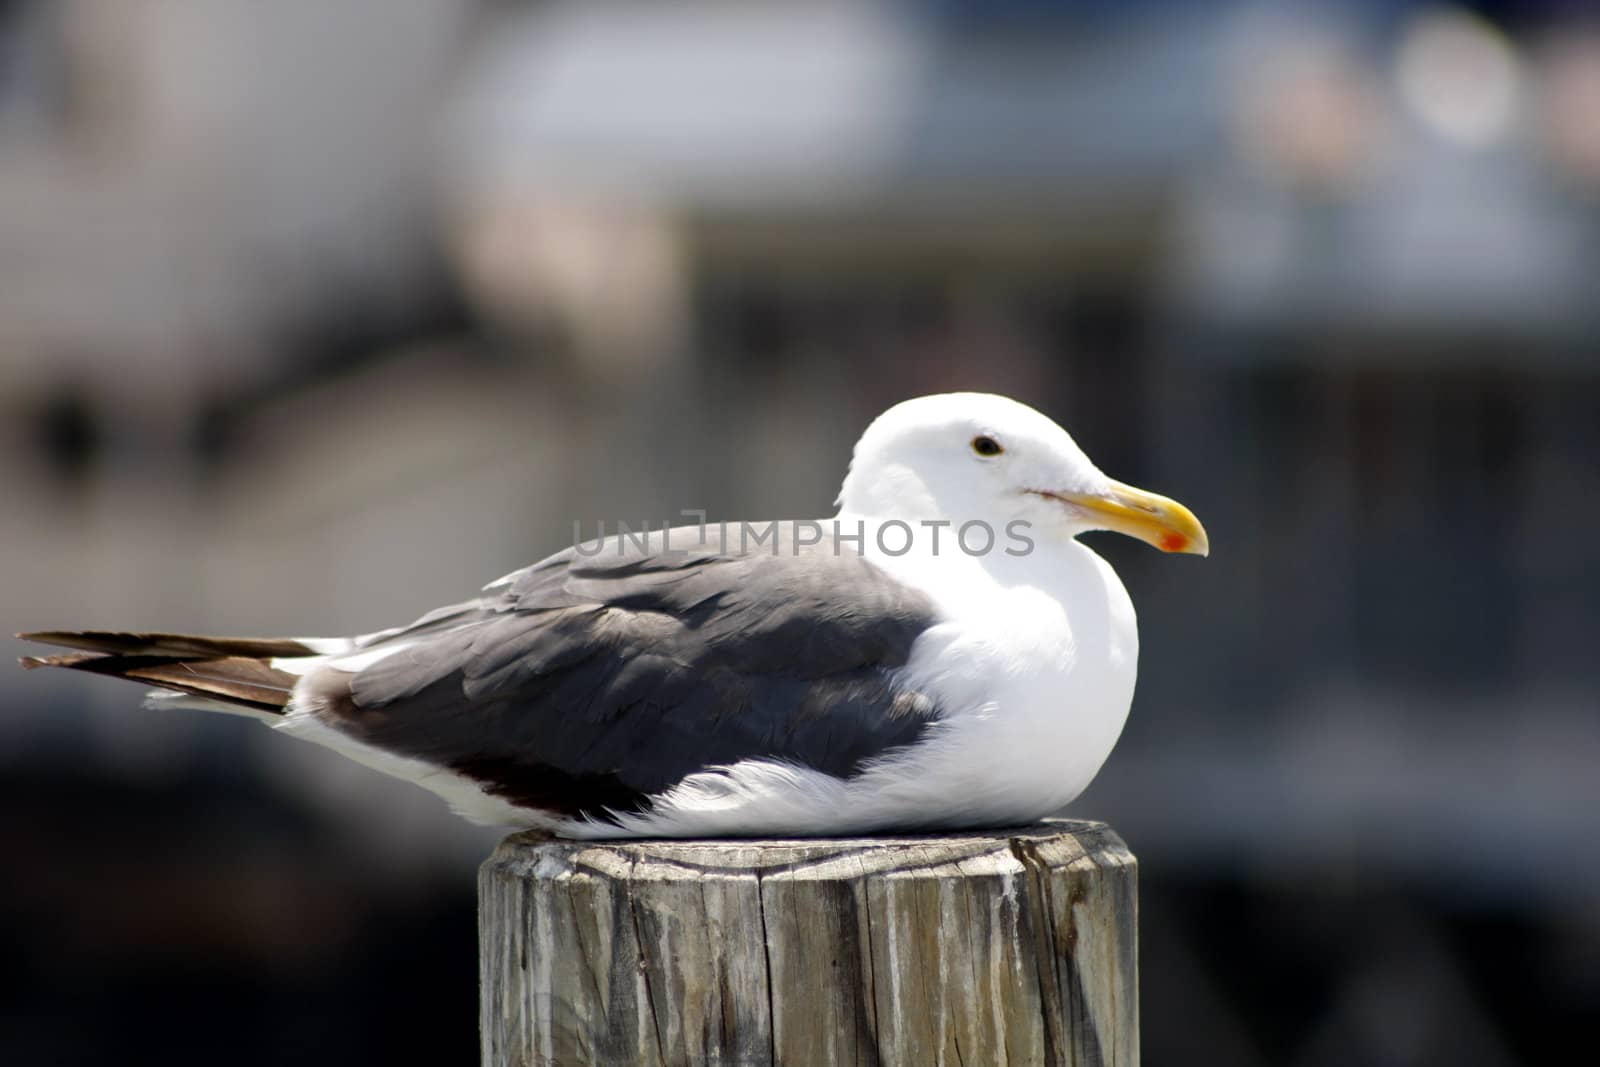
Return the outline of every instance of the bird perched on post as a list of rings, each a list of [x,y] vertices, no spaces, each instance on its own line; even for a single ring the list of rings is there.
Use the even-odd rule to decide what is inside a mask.
[[[1207,554],[1206,532],[1185,506],[1107,478],[1059,425],[1022,403],[989,394],[945,394],[904,401],[875,419],[858,441],[831,520],[696,525],[585,542],[487,585],[480,596],[381,632],[340,639],[246,639],[159,633],[57,630],[20,636],[80,651],[22,661],[121,677],[157,687],[152,699],[254,715],[282,730],[438,792],[459,814],[481,823],[536,827],[570,837],[809,835],[1013,825],[1053,814],[1081,793],[1111,752],[1135,691],[1138,645],[1134,608],[1111,566],[1075,538],[1086,530],[1118,530],[1169,552]]]

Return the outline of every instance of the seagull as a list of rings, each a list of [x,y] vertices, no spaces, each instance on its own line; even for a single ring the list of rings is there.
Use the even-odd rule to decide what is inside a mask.
[[[242,713],[436,792],[466,819],[578,838],[806,836],[1013,826],[1053,815],[1077,797],[1101,768],[1124,726],[1135,688],[1138,648],[1135,609],[1113,568],[1076,538],[1087,530],[1117,530],[1168,552],[1207,555],[1207,533],[1187,507],[1106,477],[1057,423],[1020,402],[993,394],[953,393],[906,400],[874,419],[857,443],[831,520],[710,523],[596,537],[488,584],[477,598],[431,611],[408,625],[348,638],[251,639],[162,633],[59,630],[18,635],[77,652],[23,659],[24,667],[66,667],[157,686],[151,701]]]

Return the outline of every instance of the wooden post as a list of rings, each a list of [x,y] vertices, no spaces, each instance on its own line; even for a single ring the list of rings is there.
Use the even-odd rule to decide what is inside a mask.
[[[763,841],[570,842],[519,834],[507,838],[480,871],[481,1023],[484,1067],[593,1064],[1019,1064],[1136,1065],[1138,1060],[1135,859],[1103,823],[1053,821],[1028,829],[979,835]]]

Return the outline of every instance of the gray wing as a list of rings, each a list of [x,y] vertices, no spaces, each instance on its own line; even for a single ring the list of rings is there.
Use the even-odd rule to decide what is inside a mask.
[[[907,661],[913,641],[936,620],[927,596],[886,576],[847,543],[799,544],[795,524],[772,524],[776,536],[752,544],[748,528],[731,523],[595,541],[567,550],[495,584],[484,598],[436,611],[407,627],[366,638],[366,647],[405,646],[356,674],[325,670],[313,679],[320,698],[313,713],[343,732],[390,751],[455,769],[516,804],[572,816],[648,810],[649,799],[697,771],[750,758],[778,759],[848,778],[870,759],[917,740],[939,714],[930,697],[897,684],[893,672]]]

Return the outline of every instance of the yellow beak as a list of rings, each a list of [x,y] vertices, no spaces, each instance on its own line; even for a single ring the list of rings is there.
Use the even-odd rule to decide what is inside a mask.
[[[1209,555],[1208,536],[1198,519],[1188,508],[1174,500],[1113,481],[1106,493],[1050,493],[1042,494],[1075,506],[1098,528],[1114,531],[1139,539],[1165,552]]]

